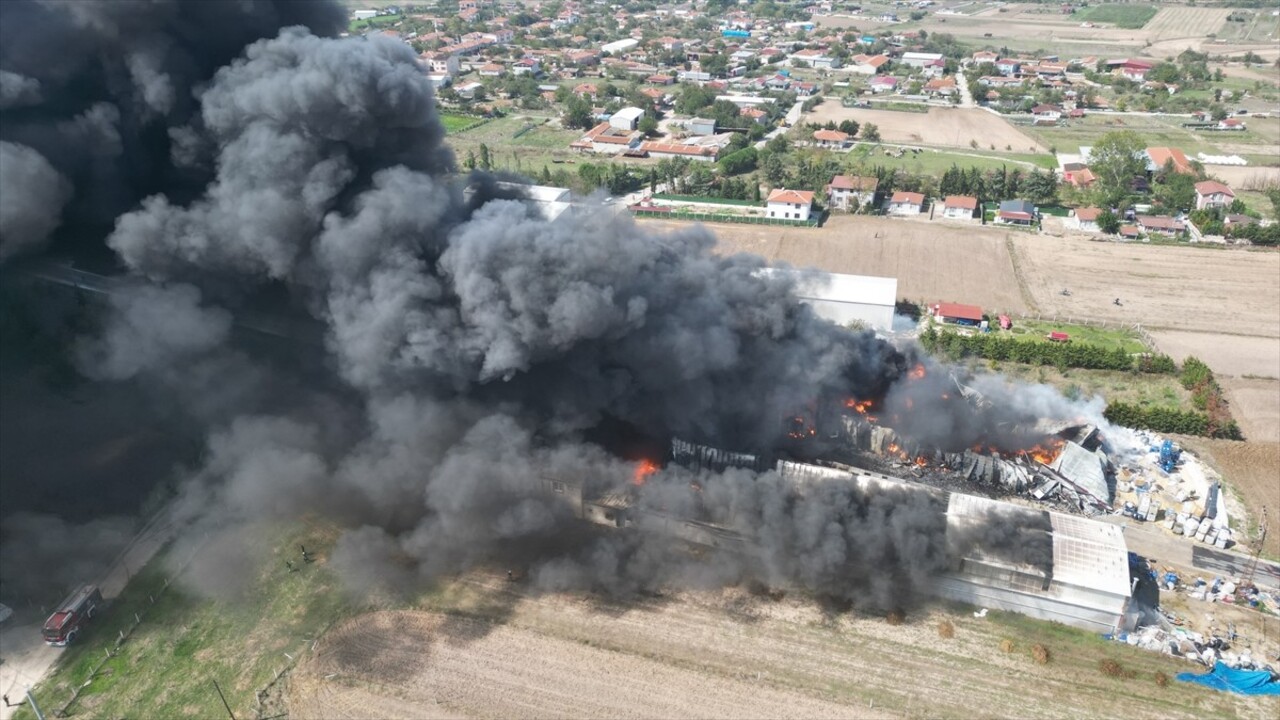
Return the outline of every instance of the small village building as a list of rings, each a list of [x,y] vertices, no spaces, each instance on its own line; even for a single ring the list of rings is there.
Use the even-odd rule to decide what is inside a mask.
[[[923,194],[903,191],[897,191],[891,197],[887,209],[888,213],[894,215],[917,215],[922,212],[925,198]]]
[[[1030,201],[1014,199],[1001,202],[995,220],[1000,223],[1027,226],[1034,224],[1037,217],[1036,209]]]
[[[1101,232],[1101,228],[1098,224],[1098,220],[1102,212],[1100,208],[1095,207],[1077,208],[1074,216],[1078,229],[1085,232]]]
[[[1230,205],[1235,199],[1235,194],[1228,185],[1215,181],[1203,181],[1195,184],[1196,202],[1195,209],[1224,208]]]
[[[878,186],[878,179],[874,177],[835,175],[827,187],[828,197],[827,203],[829,208],[845,211],[852,211],[874,203]]]
[[[777,219],[807,221],[809,220],[814,193],[809,191],[802,191],[779,188],[770,192],[766,202],[766,213],[768,218]]]
[[[850,143],[850,136],[846,133],[836,130],[823,129],[814,132],[813,137],[816,144],[820,147],[834,149],[843,149],[848,147]]]
[[[931,313],[936,321],[946,324],[956,324],[972,326],[979,326],[983,319],[982,307],[957,303],[944,302],[935,304],[931,309]]]
[[[972,196],[952,195],[946,197],[943,204],[943,217],[950,219],[973,219],[977,210],[979,204],[977,198]]]

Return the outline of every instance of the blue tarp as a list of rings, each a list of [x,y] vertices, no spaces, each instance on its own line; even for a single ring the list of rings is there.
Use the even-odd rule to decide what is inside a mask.
[[[1270,672],[1233,669],[1221,662],[1217,662],[1212,671],[1205,674],[1181,673],[1176,676],[1178,681],[1198,683],[1217,690],[1249,695],[1280,695],[1280,682],[1272,681]]]

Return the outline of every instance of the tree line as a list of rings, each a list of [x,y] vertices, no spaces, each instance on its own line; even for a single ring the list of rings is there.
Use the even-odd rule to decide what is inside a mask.
[[[1121,348],[1107,348],[1087,343],[1056,343],[1037,340],[1020,340],[1013,337],[982,333],[963,334],[947,330],[939,331],[932,326],[922,332],[919,341],[927,351],[954,359],[973,357],[1026,364],[1055,366],[1060,369],[1073,368],[1130,371],[1148,373],[1168,374],[1176,371],[1176,363],[1167,355],[1133,355]]]

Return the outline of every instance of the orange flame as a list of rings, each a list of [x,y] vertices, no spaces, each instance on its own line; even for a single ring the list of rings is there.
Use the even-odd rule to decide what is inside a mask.
[[[866,415],[873,403],[869,400],[863,400],[861,401],[850,398],[845,403],[846,407],[854,410],[860,414]]]
[[[657,472],[659,468],[657,464],[650,460],[644,459],[639,462],[635,469],[632,481],[636,486],[644,485],[648,476]]]
[[[920,467],[924,467],[928,465],[928,461],[926,457],[922,455],[916,457],[914,462],[916,466]]]
[[[1066,442],[1059,438],[1054,438],[1048,441],[1048,446],[1038,444],[1034,446],[1026,451],[1034,460],[1042,464],[1049,465],[1057,458]]]
[[[923,379],[926,375],[926,370],[924,364],[917,364],[909,373],[909,377],[912,379]]]

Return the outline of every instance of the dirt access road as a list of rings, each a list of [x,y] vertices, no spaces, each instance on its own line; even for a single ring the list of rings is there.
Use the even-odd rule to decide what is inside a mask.
[[[839,100],[828,99],[802,118],[805,122],[822,124],[852,119],[863,125],[869,122],[878,126],[882,140],[887,143],[965,148],[975,147],[983,149],[993,146],[998,150],[1009,148],[1016,153],[1046,153],[1047,149],[996,114],[975,108],[948,108],[932,107],[925,113],[843,107]]]
[[[0,628],[0,690],[15,703],[24,695],[26,687],[33,686],[45,676],[61,656],[62,649],[46,645],[42,640],[41,629],[46,616],[37,609],[21,610]],[[122,591],[133,573],[143,567],[159,549],[173,537],[177,527],[163,511],[143,528],[117,558],[105,575],[96,582],[108,602]],[[0,720],[8,720],[20,706],[6,707],[0,702]],[[54,708],[41,708],[50,713]]]
[[[1169,674],[1193,667],[1171,658],[1075,635],[1068,641],[1045,625],[938,611],[913,613],[902,626],[790,596],[775,600],[738,590],[675,593],[618,604],[585,594],[527,594],[524,585],[476,573],[440,593],[451,597],[423,610],[377,612],[355,617],[328,633],[289,676],[287,692],[290,718],[395,717],[436,718],[469,717],[549,718],[560,717],[921,717],[934,718],[987,716],[1031,718],[1088,717],[1171,718],[1213,716],[1267,717],[1280,706],[1280,700],[1235,697],[1173,682],[1163,689],[1151,680],[1155,669]],[[1126,684],[1097,672],[1100,648],[1140,674]],[[1031,642],[1049,642],[1055,659],[1042,667],[1027,657]],[[940,639],[936,625],[944,616],[954,622],[955,638]],[[999,649],[1002,638],[1011,638],[1018,649],[1007,654]]]

